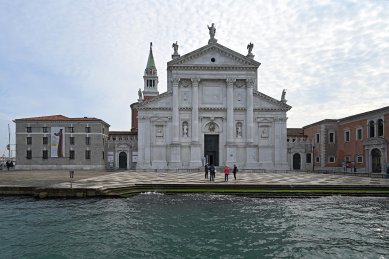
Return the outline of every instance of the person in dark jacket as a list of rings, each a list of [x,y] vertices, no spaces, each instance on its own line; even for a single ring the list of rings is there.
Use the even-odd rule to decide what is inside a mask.
[[[205,169],[205,179],[209,178],[208,177],[209,167],[208,169],[208,164],[205,164],[204,171]]]
[[[215,168],[213,164],[212,163],[209,167],[210,177],[210,181],[214,181],[215,177]]]
[[[236,175],[238,171],[238,169],[235,163],[233,169],[234,180],[236,180]]]

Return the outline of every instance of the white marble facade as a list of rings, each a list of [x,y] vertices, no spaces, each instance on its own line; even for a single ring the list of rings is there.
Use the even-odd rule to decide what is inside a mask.
[[[137,169],[175,169],[198,168],[203,165],[205,155],[211,163],[221,166],[237,164],[240,169],[288,169],[286,112],[291,108],[284,100],[277,100],[259,92],[257,82],[257,73],[260,63],[254,60],[251,52],[253,45],[248,45],[249,53],[245,56],[218,44],[211,34],[211,39],[207,45],[185,55],[181,56],[177,53],[178,45],[174,46],[173,59],[167,63],[167,92],[160,94],[153,98],[139,103],[138,110],[138,158]]]

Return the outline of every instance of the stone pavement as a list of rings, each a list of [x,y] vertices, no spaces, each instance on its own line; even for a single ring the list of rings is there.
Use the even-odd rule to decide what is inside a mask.
[[[331,185],[358,186],[374,186],[389,187],[389,179],[341,175],[309,173],[299,172],[277,173],[252,173],[238,172],[236,182],[233,178],[233,174],[229,174],[229,182],[224,182],[224,173],[217,173],[215,182],[210,182],[209,179],[204,179],[204,172],[187,173],[167,172],[143,172],[127,171],[117,172],[95,171],[76,171],[73,179],[69,179],[69,171],[59,171],[55,170],[49,171],[3,171],[0,171],[0,187],[9,186],[37,187],[54,188],[88,188],[99,189],[129,187],[138,184],[190,184],[199,185],[204,184],[227,185],[242,184],[253,185],[302,185],[325,186]]]

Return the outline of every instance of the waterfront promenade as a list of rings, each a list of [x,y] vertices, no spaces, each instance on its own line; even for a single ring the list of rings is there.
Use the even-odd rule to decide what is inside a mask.
[[[389,197],[389,178],[377,178],[332,174],[322,174],[305,172],[261,173],[254,173],[238,172],[236,182],[231,173],[228,182],[224,182],[224,173],[217,173],[215,181],[210,183],[209,179],[204,179],[204,173],[199,171],[190,173],[166,172],[102,171],[75,171],[74,178],[70,178],[69,171],[62,170],[38,171],[2,171],[0,173],[0,194],[4,195],[21,194],[48,197],[81,197],[114,195],[116,190],[121,190],[121,193],[138,190],[168,190],[176,189],[194,191],[199,190],[217,191],[226,190],[230,192],[244,192],[249,189],[255,191],[288,189],[288,193],[299,190],[358,190],[358,193],[362,190],[378,191],[382,194],[386,193]]]

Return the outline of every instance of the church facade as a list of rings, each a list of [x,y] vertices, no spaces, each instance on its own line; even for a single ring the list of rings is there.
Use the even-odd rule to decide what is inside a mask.
[[[216,42],[214,23],[209,29],[210,38],[207,45],[182,56],[178,53],[178,46],[177,42],[173,44],[174,52],[172,56],[172,60],[167,63],[167,91],[159,95],[157,71],[154,62],[151,44],[149,57],[144,76],[144,89],[139,91],[138,104],[130,106],[137,111],[138,154],[136,170],[162,169],[180,169],[199,168],[206,163],[218,166],[237,164],[240,169],[276,169],[281,170],[288,169],[287,148],[287,112],[292,107],[286,104],[284,91],[280,101],[272,98],[258,91],[257,79],[260,63],[254,60],[252,52],[253,44],[247,45],[248,55],[243,55]]]

